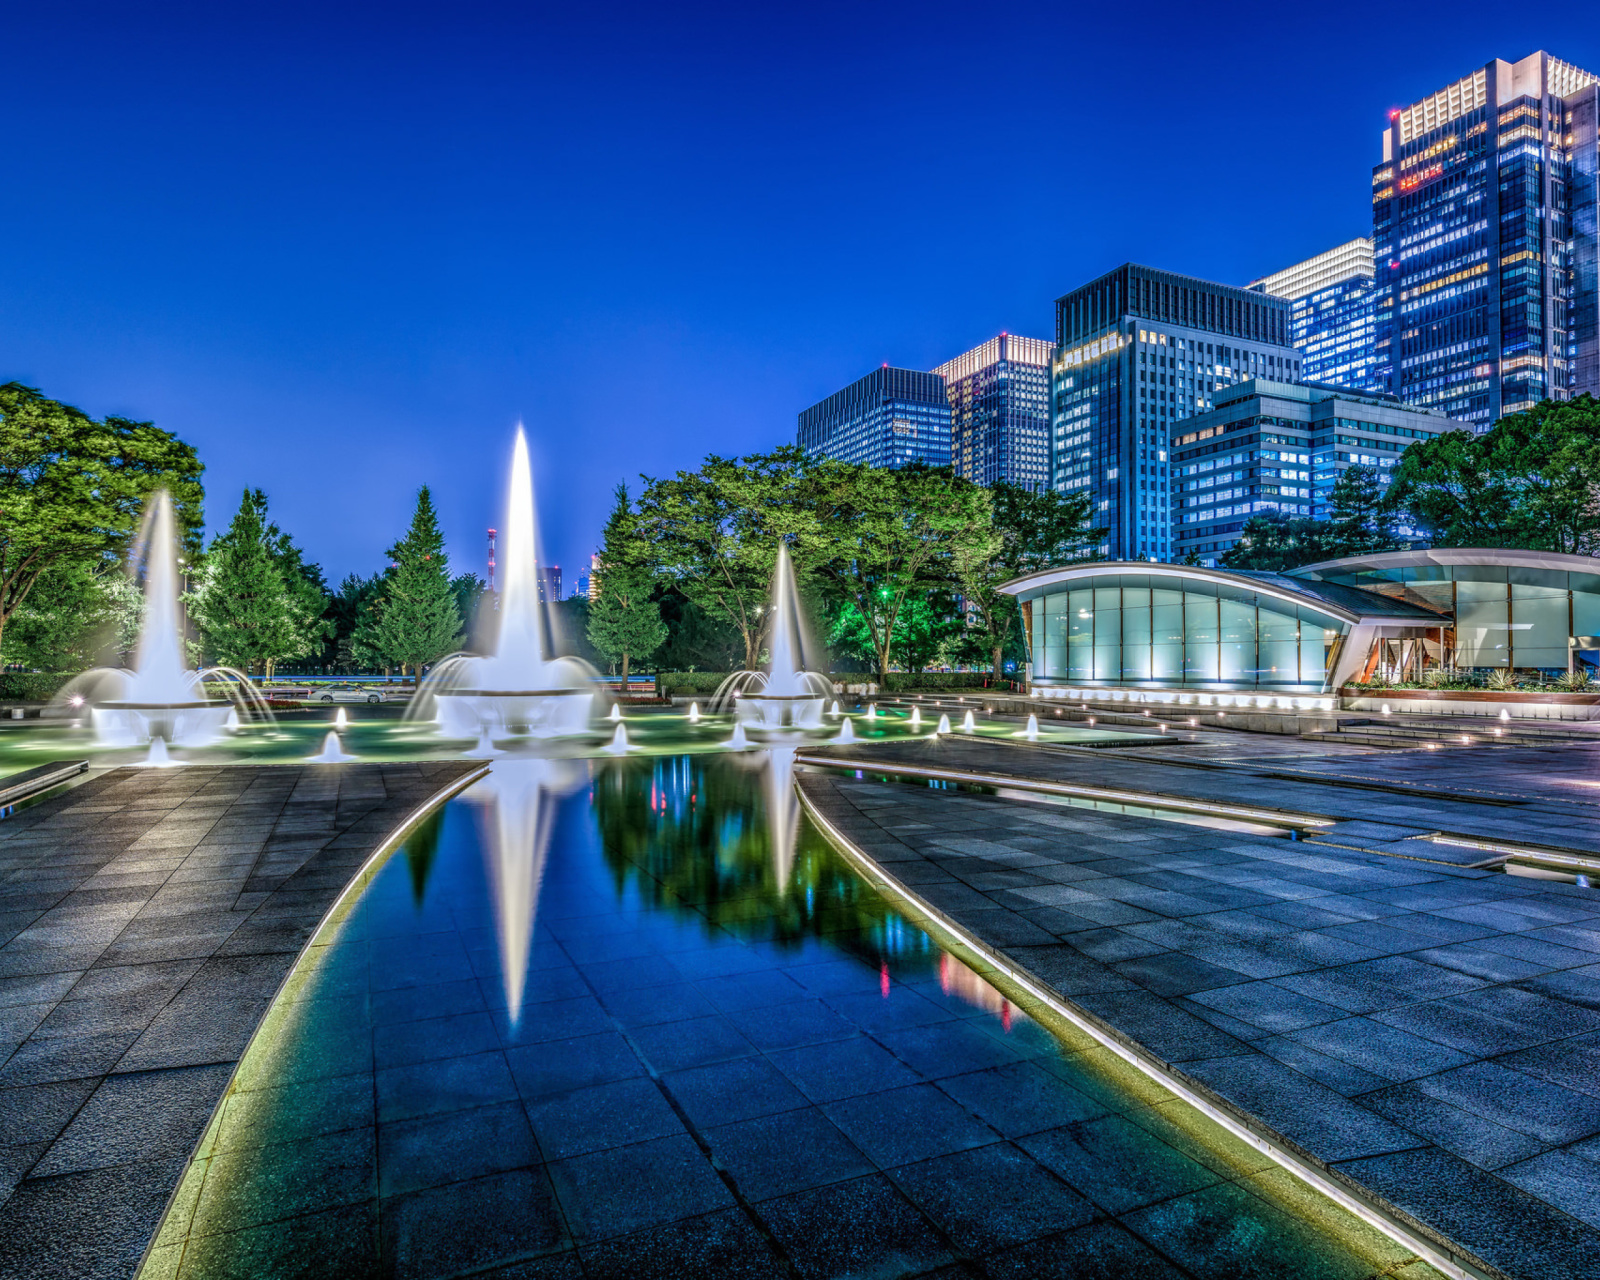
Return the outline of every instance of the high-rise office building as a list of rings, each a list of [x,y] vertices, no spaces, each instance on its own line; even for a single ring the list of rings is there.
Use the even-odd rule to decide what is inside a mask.
[[[951,462],[951,410],[943,378],[935,373],[884,366],[799,414],[798,443],[809,452],[872,466],[898,467],[917,462],[944,467]]]
[[[1372,240],[1361,237],[1249,284],[1251,288],[1292,302],[1291,340],[1301,354],[1301,378],[1307,382],[1371,392],[1384,391],[1377,373],[1376,326],[1377,286],[1374,277]]]
[[[1595,233],[1597,78],[1540,50],[1513,64],[1498,59],[1391,116],[1382,138],[1382,162],[1373,169],[1373,234],[1379,291],[1377,322],[1378,373],[1389,390],[1408,403],[1436,408],[1481,428],[1544,399],[1600,390]]]
[[[1112,559],[1170,559],[1173,555],[1169,452],[1175,427],[1195,413],[1211,409],[1215,391],[1251,377],[1291,381],[1300,377],[1299,358],[1291,343],[1291,304],[1269,295],[1127,263],[1056,301],[1057,354],[1052,367],[1051,485],[1060,492],[1088,491],[1093,522],[1109,529],[1101,551]]]
[[[986,487],[1002,480],[1034,491],[1047,486],[1049,471],[1049,382],[1053,343],[1004,333],[932,370],[943,378],[952,415],[951,464],[957,475]]]
[[[542,603],[555,603],[561,599],[562,574],[560,566],[536,566],[536,587],[538,600]]]
[[[1433,412],[1406,407],[1394,396],[1356,392],[1337,387],[1255,379],[1216,392],[1215,407],[1188,420],[1173,441],[1174,507],[1174,555],[1181,558],[1193,552],[1201,563],[1212,566],[1236,542],[1245,522],[1253,515],[1274,511],[1290,517],[1328,519],[1330,494],[1340,475],[1352,465],[1372,466],[1384,477],[1410,443],[1468,426]]]

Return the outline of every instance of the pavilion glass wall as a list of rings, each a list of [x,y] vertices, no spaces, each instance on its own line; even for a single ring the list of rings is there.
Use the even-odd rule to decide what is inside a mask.
[[[1430,606],[1455,615],[1454,665],[1460,667],[1565,670],[1569,662],[1569,637],[1600,637],[1600,574],[1489,565],[1433,566],[1369,569],[1326,575],[1325,579]]]
[[[1035,677],[1039,680],[1092,683],[1323,689],[1331,653],[1347,624],[1313,608],[1198,578],[1123,574],[1089,577],[1035,598]]]

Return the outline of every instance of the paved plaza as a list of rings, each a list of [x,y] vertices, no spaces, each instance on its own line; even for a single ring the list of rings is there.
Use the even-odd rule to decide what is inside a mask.
[[[412,811],[483,769],[474,761],[317,768],[236,766],[114,770],[0,823],[0,1194],[0,1276],[131,1276],[246,1044],[291,965],[325,912],[360,867]]]
[[[1553,1278],[1585,1274],[1600,1244],[1600,895],[1587,888],[1453,865],[1491,857],[1483,849],[1437,845],[1414,837],[1437,830],[1593,851],[1600,833],[1594,790],[1562,785],[1600,776],[1600,753],[1588,748],[1342,756],[1323,765],[1282,762],[1196,767],[1176,762],[950,740],[830,750],[869,776],[871,759],[1048,779],[1324,815],[1337,822],[1308,841],[1205,829],[1166,821],[832,774],[802,777],[807,797],[852,843],[929,905],[1230,1105],[1507,1275]]]

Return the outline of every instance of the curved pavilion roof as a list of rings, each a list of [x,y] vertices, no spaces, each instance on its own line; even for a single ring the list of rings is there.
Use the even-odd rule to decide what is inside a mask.
[[[1600,575],[1600,558],[1543,551],[1512,548],[1432,548],[1420,550],[1372,553],[1310,564],[1286,571],[1289,575],[1319,582],[1324,574],[1335,571],[1345,573],[1367,570],[1387,570],[1435,566],[1447,567],[1480,566],[1529,569],[1563,573],[1574,572]]]
[[[1039,571],[1001,584],[999,591],[1013,596],[1030,595],[1050,588],[1110,574],[1198,580],[1316,608],[1350,624],[1365,621],[1438,625],[1443,615],[1419,605],[1340,584],[1265,572],[1220,570],[1196,566],[1164,564],[1141,561],[1086,561]]]

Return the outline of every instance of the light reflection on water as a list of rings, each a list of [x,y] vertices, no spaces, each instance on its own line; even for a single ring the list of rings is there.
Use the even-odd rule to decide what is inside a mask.
[[[146,1265],[145,1276],[455,1274],[568,1251],[644,1249],[677,1274],[718,1274],[693,1242],[712,1228],[745,1260],[769,1252],[780,1273],[909,1275],[1014,1249],[1040,1249],[1027,1274],[1074,1274],[1063,1259],[1096,1257],[1109,1274],[1157,1274],[1166,1258],[1223,1258],[1234,1273],[1367,1277],[1405,1264],[1402,1251],[1328,1207],[1042,1009],[1024,1010],[880,897],[801,817],[792,789],[793,753],[503,762],[404,843],[302,963],[246,1056]]]

